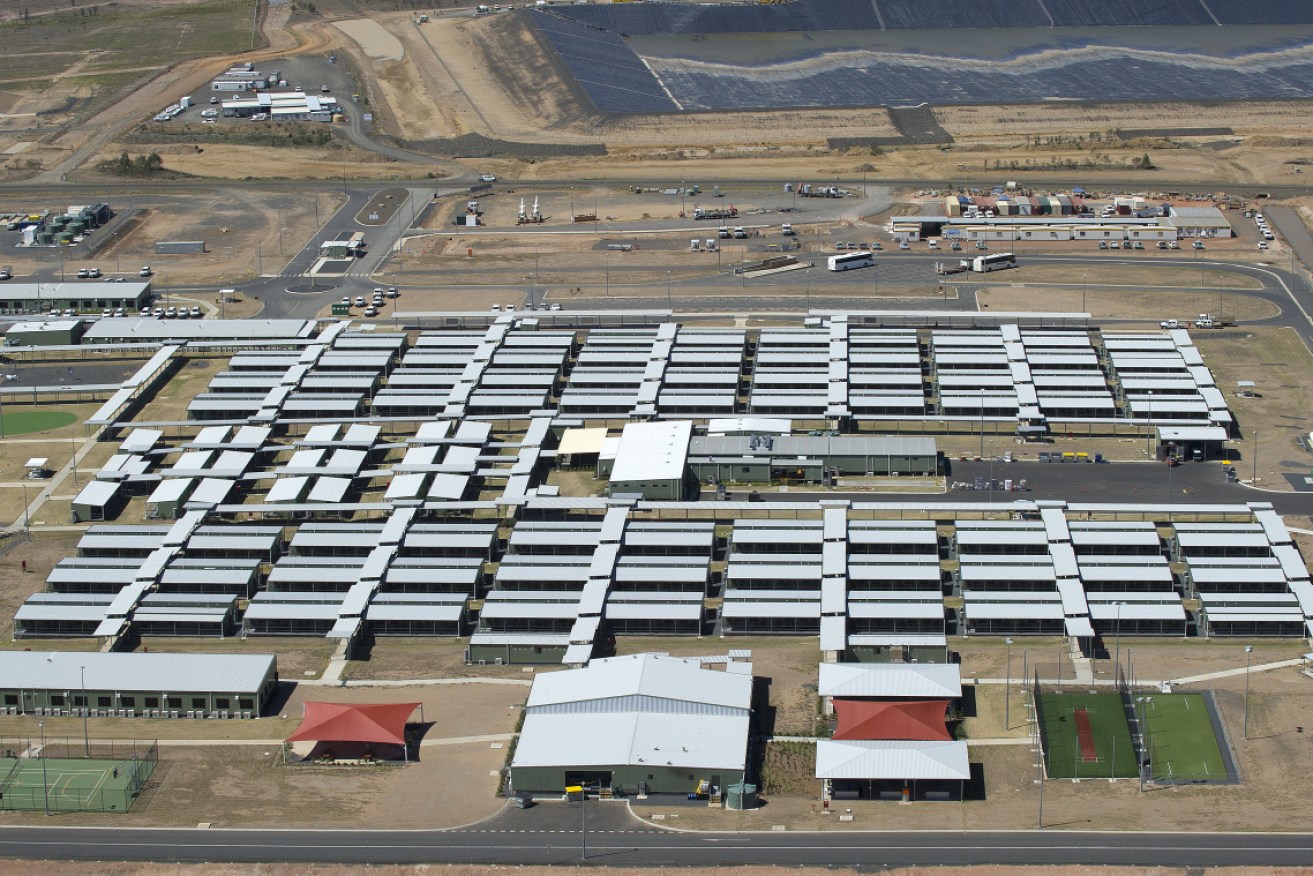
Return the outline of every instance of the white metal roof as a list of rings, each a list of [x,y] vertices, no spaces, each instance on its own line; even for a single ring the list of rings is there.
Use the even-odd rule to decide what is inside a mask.
[[[622,434],[611,476],[611,481],[628,482],[648,482],[678,480],[683,477],[687,461],[692,430],[691,421],[657,421],[659,422],[627,423]]]
[[[817,741],[815,778],[837,780],[869,779],[874,780],[954,780],[969,781],[971,777],[967,743],[956,741],[840,741],[823,739]]]
[[[112,691],[255,693],[273,669],[276,657],[268,654],[225,654],[2,651],[0,655],[0,675],[8,686],[34,689],[75,690],[82,688],[82,667],[85,667],[85,687],[89,690]]]
[[[955,664],[869,664],[821,663],[819,672],[818,695],[825,696],[872,698],[885,697],[908,698],[942,697],[955,698],[961,696],[961,668]]]
[[[693,662],[656,654],[645,653],[595,660],[585,669],[546,674],[536,677],[526,705],[531,714],[535,707],[560,703],[637,696],[711,704],[748,710],[751,698],[751,679],[703,669]]]
[[[578,767],[625,765],[717,770],[741,770],[745,767],[749,721],[747,714],[733,716],[635,713],[583,714],[526,714],[511,767]],[[721,672],[711,673],[727,677],[751,685],[751,677]],[[567,670],[540,675],[537,680],[577,672],[586,670]]]

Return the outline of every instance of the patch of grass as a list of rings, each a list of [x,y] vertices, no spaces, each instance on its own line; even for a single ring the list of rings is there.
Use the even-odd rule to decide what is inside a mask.
[[[1040,697],[1041,730],[1044,735],[1047,773],[1050,778],[1128,778],[1137,776],[1136,759],[1128,725],[1119,695],[1114,693],[1084,694],[1042,693]],[[1095,760],[1087,761],[1082,758],[1075,714],[1078,709],[1084,709],[1088,717],[1095,748]]]
[[[1179,693],[1175,694],[1155,694],[1143,705],[1146,734],[1154,778],[1208,781],[1225,781],[1228,776],[1216,734],[1202,693]]]
[[[0,23],[0,38],[5,44],[8,57],[16,63],[21,59],[26,70],[30,61],[42,75],[60,72],[82,57],[81,53],[91,46],[104,54],[101,65],[116,57],[123,66],[138,65],[143,57],[155,63],[167,63],[180,58],[229,53],[250,48],[253,5],[245,0],[205,0],[152,8],[147,12],[131,4],[115,7],[101,7],[94,13],[88,8],[74,6],[63,12]],[[51,52],[70,52],[69,56],[51,56]],[[24,57],[27,52],[39,52],[30,58]]]
[[[10,437],[55,429],[77,422],[78,417],[70,412],[55,410],[6,411],[0,420],[4,437]]]
[[[798,794],[809,795],[815,791],[816,745],[804,742],[768,742],[766,747],[761,770],[761,793],[765,795],[789,795]]]

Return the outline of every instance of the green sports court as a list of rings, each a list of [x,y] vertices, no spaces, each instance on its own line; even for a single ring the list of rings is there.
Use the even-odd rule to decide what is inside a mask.
[[[1211,711],[1203,693],[1155,694],[1146,697],[1136,705],[1141,711],[1152,776],[1155,781],[1176,782],[1230,782],[1236,780],[1234,770],[1219,741]]]
[[[49,811],[128,811],[156,765],[154,760],[139,759],[117,760],[90,758],[49,758],[5,757],[0,760],[0,810],[45,810],[48,804]]]
[[[1133,778],[1138,775],[1137,760],[1121,698],[1117,693],[1041,693],[1036,701],[1048,778]]]

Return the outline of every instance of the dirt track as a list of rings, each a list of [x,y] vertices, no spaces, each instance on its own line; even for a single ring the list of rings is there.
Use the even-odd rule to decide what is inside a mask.
[[[191,92],[234,63],[248,61],[254,62],[324,50],[333,44],[335,35],[322,25],[286,26],[291,6],[284,5],[273,8],[266,16],[263,29],[269,42],[267,48],[231,57],[183,62],[118,100],[105,110],[61,135],[48,148],[71,150],[71,154],[37,177],[38,181],[52,182],[80,167],[119,135],[170,102],[174,94]]]

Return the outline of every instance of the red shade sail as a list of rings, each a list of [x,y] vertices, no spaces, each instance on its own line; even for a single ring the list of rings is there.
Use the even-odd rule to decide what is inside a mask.
[[[288,742],[303,741],[364,742],[405,745],[404,731],[408,719],[419,703],[364,704],[305,702],[303,720],[294,733],[287,738]]]
[[[873,701],[836,698],[833,702],[839,723],[832,739],[842,740],[953,741],[946,727],[945,718],[949,702],[945,699],[910,701]]]

